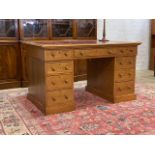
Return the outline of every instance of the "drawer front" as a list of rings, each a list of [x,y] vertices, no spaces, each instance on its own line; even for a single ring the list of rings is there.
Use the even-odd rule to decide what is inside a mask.
[[[116,48],[116,54],[119,56],[133,56],[137,54],[137,48],[135,47],[119,47],[121,48]]]
[[[64,75],[50,76],[46,78],[46,86],[47,90],[51,90],[62,89],[69,88],[73,88],[73,75],[71,74],[67,75]]]
[[[105,49],[94,49],[80,50],[74,50],[74,57],[76,58],[80,58],[95,57],[101,57],[105,56],[109,57],[114,56],[115,52],[115,50],[110,48],[108,49],[109,48]]]
[[[60,74],[64,73],[62,74],[69,73],[73,73],[73,61],[69,61],[65,62],[62,62],[58,63],[60,62],[52,63],[46,63],[45,65],[45,69],[46,75],[53,75]]]
[[[73,103],[74,98],[72,97],[74,96],[73,93],[73,89],[64,89],[66,90],[61,90],[57,91],[47,92],[47,96],[46,100],[47,98],[46,106],[58,106],[70,103]]]
[[[121,96],[122,95],[134,93],[134,81],[129,81],[131,82],[116,83],[115,84],[115,91],[114,89],[115,95],[120,95]]]
[[[130,68],[135,68],[135,57],[123,57],[119,58],[116,58],[115,64],[116,68],[117,69]]]
[[[73,57],[73,51],[69,50],[71,51],[65,50],[48,50],[46,51],[45,52],[45,60],[48,61],[54,60],[52,61],[57,60],[61,60],[72,59]]]
[[[135,79],[135,70],[133,69],[125,69],[121,70],[116,70],[115,73],[115,82],[121,82],[126,81],[130,81]]]

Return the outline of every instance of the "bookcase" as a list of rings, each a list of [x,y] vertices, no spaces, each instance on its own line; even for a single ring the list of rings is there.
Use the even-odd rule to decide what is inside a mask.
[[[18,40],[19,37],[18,32],[18,20],[14,19],[0,19],[0,89],[6,88],[19,87],[21,84],[21,69],[20,67],[21,65],[20,48]]]
[[[25,40],[27,39],[32,40],[37,40],[37,39],[41,40],[45,39],[49,40],[62,39],[64,40],[69,39],[92,39],[96,39],[96,35],[97,35],[96,31],[97,27],[96,29],[97,24],[95,19],[21,19],[20,21],[19,19],[20,31],[20,39]]]

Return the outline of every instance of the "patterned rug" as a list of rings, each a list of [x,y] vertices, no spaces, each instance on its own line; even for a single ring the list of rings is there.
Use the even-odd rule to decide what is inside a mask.
[[[85,92],[84,88],[86,84],[85,82],[80,82],[75,84],[75,92],[76,110],[71,112],[46,116],[43,115],[30,101],[26,99],[27,89],[17,89],[5,91],[0,94],[0,134],[3,135],[5,134],[10,135],[18,134],[21,135],[28,135],[32,134],[37,135],[44,135],[48,134],[52,135],[59,134],[72,134],[77,135],[92,134],[100,135],[103,134],[120,134],[118,135],[127,134],[155,134],[155,84],[154,86],[141,83],[137,83],[136,86],[137,100],[127,102],[123,102],[118,104],[112,104],[105,100],[95,96],[87,92]]]

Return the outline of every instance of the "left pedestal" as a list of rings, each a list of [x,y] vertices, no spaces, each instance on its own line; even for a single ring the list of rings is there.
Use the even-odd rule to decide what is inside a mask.
[[[53,50],[40,53],[41,54],[45,53],[45,55],[38,58],[39,53],[39,49],[35,56],[35,52],[33,50],[33,55],[29,54],[29,75],[30,81],[28,97],[44,114],[49,115],[47,114],[52,114],[64,112],[71,111],[75,109],[74,98],[73,89],[74,73],[73,60],[68,60],[63,57],[63,50],[61,53],[62,57],[59,57],[59,52]],[[65,52],[65,57],[69,56],[69,52]],[[47,57],[45,56],[48,55]]]

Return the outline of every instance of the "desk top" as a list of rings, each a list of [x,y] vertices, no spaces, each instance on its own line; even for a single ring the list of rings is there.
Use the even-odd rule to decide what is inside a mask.
[[[130,45],[131,47],[131,45],[136,46],[142,44],[139,42],[132,42],[118,41],[120,42],[116,41],[113,41],[101,42],[97,40],[61,40],[63,41],[59,40],[44,40],[40,41],[21,41],[21,43],[31,45],[37,46],[39,47],[46,48],[50,49],[58,47],[92,47],[109,46],[126,46]]]

